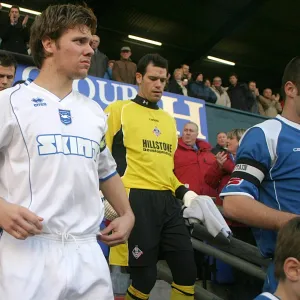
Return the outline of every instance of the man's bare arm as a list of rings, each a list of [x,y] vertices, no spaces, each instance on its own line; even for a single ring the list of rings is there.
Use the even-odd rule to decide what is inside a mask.
[[[260,228],[278,231],[282,225],[289,221],[291,219],[297,216],[297,215],[290,213],[280,211],[269,207],[247,196],[241,195],[230,195],[225,197],[223,203],[224,212],[225,216],[230,219],[235,220],[250,226]]]
[[[125,214],[130,213],[128,214],[133,214],[129,203],[128,197],[125,190],[124,186],[120,177],[118,173],[107,180],[103,182],[101,182],[101,190],[105,198],[112,206],[119,216],[123,216]]]
[[[134,225],[135,218],[130,206],[128,198],[123,184],[119,175],[117,174],[107,180],[101,183],[101,190],[104,196],[109,202],[118,214],[120,216],[111,222],[101,233],[99,237],[101,240],[110,246],[114,246],[126,242]]]

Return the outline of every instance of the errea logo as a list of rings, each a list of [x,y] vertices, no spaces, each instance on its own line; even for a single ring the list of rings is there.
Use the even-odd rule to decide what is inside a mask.
[[[44,101],[43,99],[39,98],[34,98],[31,100],[34,104],[34,107],[44,106],[48,106],[47,105]]]

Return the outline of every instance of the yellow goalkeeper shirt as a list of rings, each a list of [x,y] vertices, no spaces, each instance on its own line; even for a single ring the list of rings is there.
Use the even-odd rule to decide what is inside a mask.
[[[133,100],[123,100],[117,101],[108,106],[105,111],[108,116],[108,128],[106,136],[106,142],[114,157],[118,167],[118,171],[126,188],[133,188],[153,190],[169,190],[177,194],[177,189],[183,186],[175,176],[173,172],[174,166],[174,155],[177,145],[177,133],[175,119],[165,111],[159,108],[156,103],[152,103],[138,96]]]

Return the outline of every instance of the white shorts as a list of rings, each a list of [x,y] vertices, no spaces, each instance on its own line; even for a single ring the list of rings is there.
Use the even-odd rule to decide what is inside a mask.
[[[96,235],[75,237],[70,235],[66,237],[42,235],[28,238],[25,240],[18,240],[4,232],[0,240],[0,298],[4,300],[94,300],[114,300],[109,268],[101,249],[96,240]]]

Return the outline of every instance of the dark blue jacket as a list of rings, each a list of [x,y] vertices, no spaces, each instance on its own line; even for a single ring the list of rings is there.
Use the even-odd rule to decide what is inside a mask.
[[[245,111],[250,112],[254,102],[254,99],[252,94],[247,85],[242,83],[237,83],[237,85],[235,86],[230,85],[227,91],[228,94],[230,98],[231,104],[231,108],[237,109]]]
[[[193,97],[201,99],[214,104],[217,100],[217,97],[215,93],[209,88],[205,86],[203,82],[197,81],[193,81],[195,82],[191,82],[188,87],[188,95],[191,97]]]

